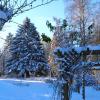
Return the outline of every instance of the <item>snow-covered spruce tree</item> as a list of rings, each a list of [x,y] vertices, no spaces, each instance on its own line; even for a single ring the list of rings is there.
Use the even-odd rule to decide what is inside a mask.
[[[48,69],[49,69],[46,58],[45,59],[45,54],[41,43],[40,41],[40,37],[38,31],[37,33],[36,28],[30,21],[30,19],[26,18],[23,24],[24,25],[19,26],[19,28],[16,34],[16,35],[13,40],[11,45],[10,46],[11,57],[7,62],[6,67],[6,71],[4,71],[8,74],[13,73],[19,77],[27,77],[33,74],[36,76],[39,75],[47,75],[48,73]]]
[[[81,56],[81,55],[77,53],[74,49],[68,49],[68,50],[65,48],[57,48],[54,52],[55,58],[55,62],[57,66],[58,70],[58,74],[57,83],[58,86],[57,87],[59,91],[58,91],[60,95],[61,100],[70,100],[71,86],[73,82],[74,76],[77,71],[77,73],[79,72],[79,68],[81,59],[80,60]]]
[[[9,49],[10,49],[10,46],[12,42],[13,38],[13,34],[9,33],[6,38],[5,41],[4,49],[2,51],[2,61],[3,61],[2,65],[3,67],[3,71],[4,71],[6,63],[6,60],[9,59],[10,55],[11,56]]]

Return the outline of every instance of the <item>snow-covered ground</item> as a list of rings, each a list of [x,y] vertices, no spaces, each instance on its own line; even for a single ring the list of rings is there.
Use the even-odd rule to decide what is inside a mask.
[[[53,89],[49,83],[45,83],[44,81],[38,80],[26,80],[10,79],[0,79],[0,100],[54,100],[52,99],[53,93]],[[100,91],[97,91],[90,87],[87,87],[86,90],[86,100],[100,100]],[[74,92],[72,96],[72,99],[70,100],[82,100],[81,96],[82,95]]]
[[[24,80],[20,80],[10,79],[4,80],[6,79],[2,80],[1,78],[0,83],[0,100],[53,100],[51,99],[52,97],[52,89],[49,84],[48,84],[43,81],[34,81],[30,80],[32,81]]]
[[[100,91],[97,91],[91,87],[86,87],[86,100],[100,100]],[[74,92],[72,96],[72,99],[70,100],[82,100],[82,95],[81,94],[83,93],[77,94],[79,93]]]

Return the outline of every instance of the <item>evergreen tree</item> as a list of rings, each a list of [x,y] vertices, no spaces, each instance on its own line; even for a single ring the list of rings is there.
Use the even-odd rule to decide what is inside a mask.
[[[42,33],[41,38],[42,36],[42,41],[47,42],[45,43],[50,43],[51,41],[50,36],[49,38],[46,34],[45,36],[45,33]]]
[[[64,18],[63,20],[56,18],[54,18],[54,20],[56,24],[57,25],[53,26],[52,25],[48,20],[46,24],[47,26],[50,30],[51,31],[55,32],[53,34],[53,38],[51,42],[51,45],[49,59],[49,63],[51,67],[51,75],[53,76],[57,76],[58,73],[56,65],[54,63],[54,57],[53,53],[55,49],[55,48],[60,47],[70,47],[68,45],[69,39],[67,35],[66,29],[68,25],[67,26],[67,22]]]
[[[55,57],[55,62],[57,66],[58,70],[58,73],[57,84],[59,84],[59,85],[55,87],[58,88],[61,100],[70,100],[71,92],[71,84],[72,86],[74,76],[77,71],[78,73],[78,71],[80,64],[80,59],[81,61],[80,57],[80,53],[79,55],[74,49],[62,48],[57,48],[54,53]]]
[[[3,71],[4,71],[6,63],[6,60],[9,59],[10,55],[11,56],[9,49],[10,49],[10,46],[12,42],[13,38],[13,34],[9,33],[6,38],[5,41],[4,49],[2,51],[2,63]]]
[[[11,43],[13,39],[13,34],[9,33],[6,38],[5,40],[6,44],[5,47],[8,47]]]
[[[47,75],[49,67],[48,68],[47,62],[46,60],[44,51],[42,45],[40,41],[40,37],[37,31],[36,32],[36,28],[30,21],[30,19],[26,18],[23,24],[24,25],[19,26],[19,28],[10,46],[11,58],[7,61],[6,68],[7,66],[6,71],[8,73],[16,73],[18,76],[23,77],[27,77],[33,74],[36,75]]]

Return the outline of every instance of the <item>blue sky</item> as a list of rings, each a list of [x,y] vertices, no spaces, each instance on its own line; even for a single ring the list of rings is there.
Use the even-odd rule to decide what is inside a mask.
[[[52,22],[53,22],[53,17],[61,18],[65,18],[64,9],[64,1],[62,0],[57,0],[59,1],[55,1],[47,5],[39,7],[24,13],[17,16],[12,19],[12,20],[13,22],[8,23],[7,22],[3,29],[0,33],[0,37],[1,37],[5,38],[9,32],[14,33],[12,34],[16,33],[17,27],[18,25],[14,23],[12,23],[14,22],[18,22],[16,23],[22,24],[24,19],[27,17],[28,17],[32,20],[30,21],[33,22],[37,28],[37,30],[41,35],[41,33],[45,33],[49,36],[52,37],[53,34],[51,33],[50,32],[46,25],[46,21],[48,20]],[[0,39],[1,43],[0,41],[0,46],[1,48],[4,42],[4,40]]]

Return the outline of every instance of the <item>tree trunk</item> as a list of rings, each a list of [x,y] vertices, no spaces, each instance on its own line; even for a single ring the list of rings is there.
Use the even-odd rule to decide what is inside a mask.
[[[61,100],[70,100],[70,87],[68,83],[64,83],[62,88],[63,90],[63,95],[61,96],[63,96]]]

